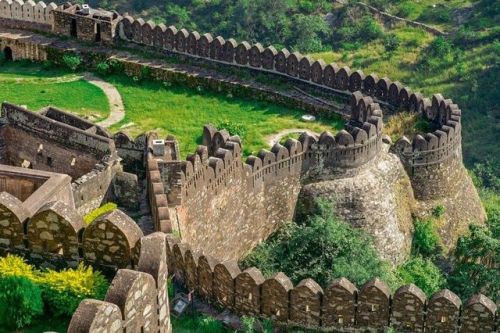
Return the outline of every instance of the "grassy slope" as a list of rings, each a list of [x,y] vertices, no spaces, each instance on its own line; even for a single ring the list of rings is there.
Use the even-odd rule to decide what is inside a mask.
[[[8,101],[16,104],[25,105],[32,110],[37,110],[50,105],[74,112],[82,116],[89,115],[99,116],[99,119],[107,117],[109,110],[108,100],[102,90],[76,77],[76,75],[53,69],[45,70],[41,66],[22,62],[17,62],[0,65],[0,101]]]
[[[308,128],[314,131],[328,130],[334,132],[343,126],[343,121],[336,119],[323,119],[316,123],[304,123],[300,119],[303,112],[299,110],[289,109],[268,103],[243,99],[206,91],[199,91],[178,86],[164,87],[159,83],[153,82],[134,83],[131,79],[119,76],[107,78],[121,93],[126,109],[126,115],[124,120],[111,129],[117,130],[125,124],[132,122],[136,125],[125,130],[135,135],[148,130],[157,129],[161,135],[172,134],[179,140],[181,152],[184,156],[194,151],[197,145],[201,143],[202,126],[207,123],[217,124],[222,122],[239,123],[247,133],[242,137],[245,153],[257,152],[262,148],[268,147],[265,141],[265,137],[278,132],[283,129],[296,128]]]
[[[398,80],[414,89],[429,95],[440,92],[447,98],[452,98],[462,109],[464,117],[463,145],[465,160],[469,164],[489,158],[493,159],[496,163],[500,163],[500,150],[496,142],[500,128],[498,105],[494,101],[499,92],[498,87],[491,86],[492,78],[498,70],[500,43],[496,41],[491,41],[498,28],[485,9],[474,11],[474,16],[470,19],[470,28],[478,38],[478,42],[464,46],[453,45],[461,61],[453,61],[430,71],[422,70],[418,65],[418,60],[425,57],[426,48],[435,36],[417,28],[398,26],[385,30],[398,36],[401,42],[400,47],[392,53],[386,52],[382,40],[376,40],[354,50],[340,50],[311,54],[315,58],[321,58],[357,69],[361,68],[367,74],[372,72],[377,73],[379,77],[387,76],[393,80]],[[451,12],[470,5],[469,1],[437,1],[423,0],[419,2],[399,1],[387,1],[387,10],[392,13],[401,14],[408,2],[413,9],[407,17],[411,19],[416,19],[448,31],[453,31],[458,27],[452,21],[444,22],[433,18],[423,19],[422,13],[429,12],[432,5],[445,6],[447,11]]]

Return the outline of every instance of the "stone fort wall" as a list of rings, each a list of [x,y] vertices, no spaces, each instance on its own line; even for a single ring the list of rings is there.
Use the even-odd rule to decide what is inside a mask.
[[[122,332],[149,332],[168,333],[172,332],[169,313],[169,305],[167,289],[167,279],[168,275],[166,255],[166,239],[164,233],[155,233],[140,239],[140,253],[135,270],[127,269],[118,270],[108,290],[104,301],[100,301],[89,299],[82,301],[73,316],[68,329],[68,333],[97,332],[117,333]]]
[[[402,286],[392,294],[384,283],[376,278],[358,288],[344,278],[334,280],[324,289],[311,279],[305,279],[295,286],[286,275],[280,273],[266,279],[259,269],[252,267],[242,272],[235,261],[221,261],[193,250],[189,245],[168,239],[167,254],[169,268],[178,281],[182,282],[189,291],[194,291],[198,297],[241,315],[271,318],[282,325],[290,327],[306,327],[316,331],[336,331],[349,332],[360,331],[380,332],[390,324],[399,332],[493,332],[495,328],[495,315],[497,307],[491,300],[482,295],[474,295],[464,305],[455,294],[448,290],[439,291],[429,298],[417,287],[413,285]]]
[[[256,70],[288,78],[294,82],[303,82],[337,93],[352,95],[351,118],[346,130],[334,137],[326,133],[319,138],[303,136],[299,141],[292,140],[283,146],[276,145],[271,152],[264,151],[243,163],[237,158],[242,150],[237,138],[231,138],[226,133],[207,128],[204,137],[205,146],[200,148],[185,161],[155,157],[148,147],[146,158],[149,177],[150,194],[155,194],[151,204],[157,215],[157,225],[178,223],[182,234],[182,221],[190,221],[189,211],[200,211],[212,203],[232,204],[230,193],[234,189],[263,192],[259,200],[281,198],[274,195],[265,195],[267,188],[288,183],[331,178],[363,166],[379,151],[382,114],[374,105],[385,111],[406,110],[419,113],[433,122],[439,130],[409,140],[404,138],[394,145],[393,150],[400,157],[408,171],[418,197],[423,200],[444,195],[452,186],[452,174],[462,167],[460,143],[461,139],[460,110],[450,101],[436,95],[430,100],[396,82],[371,74],[366,76],[360,71],[308,59],[300,54],[229,40],[158,25],[127,17],[118,24],[118,34],[122,40],[207,61]],[[256,314],[274,318],[287,324],[320,328],[338,325],[349,325],[371,329],[390,322],[402,329],[419,332],[422,326],[431,331],[454,332],[472,332],[493,331],[496,307],[482,295],[473,296],[463,307],[457,297],[445,290],[428,300],[413,287],[404,287],[391,296],[381,281],[372,281],[358,291],[342,281],[339,294],[327,292],[337,288],[329,287],[324,291],[311,280],[303,282],[294,288],[287,278],[281,275],[268,280],[258,278],[259,273],[249,274],[253,292],[243,293],[237,290],[239,275],[244,275],[234,263],[221,263],[206,256],[199,256],[182,245],[167,246],[166,250],[171,266],[177,277],[189,287],[189,276],[196,292],[242,314],[242,307],[238,308],[236,295],[240,294],[245,307]],[[124,140],[117,147],[128,154],[130,161],[139,161],[141,140]],[[208,214],[212,228],[224,212],[215,209]],[[112,305],[101,306],[91,302],[89,312],[109,311]],[[97,331],[105,324],[101,316],[96,316],[96,326],[90,325],[88,331]],[[118,258],[106,257],[112,250],[104,249],[96,258],[120,262]],[[435,187],[426,192],[425,187],[429,179],[434,179]],[[286,208],[275,215],[277,220],[289,213]],[[135,252],[130,250],[128,256],[134,259],[140,248],[136,246]],[[212,253],[222,250],[209,244],[205,244]],[[102,236],[107,227],[100,227],[96,234]],[[185,228],[183,238],[188,241],[189,231]],[[333,298],[340,302],[333,306],[329,305]],[[287,203],[294,200],[293,195],[284,199]],[[420,172],[425,170],[428,175],[419,177]],[[247,221],[244,227],[253,228]],[[121,326],[127,322],[123,316]],[[189,268],[190,262],[196,263]]]
[[[382,114],[380,108],[369,99],[356,95],[358,99],[353,96],[352,109],[356,111],[351,119],[353,123],[335,135],[325,132],[318,138],[304,134],[299,140],[289,139],[283,145],[277,144],[270,150],[261,150],[257,156],[250,156],[243,163],[240,137],[232,136],[224,130],[219,131],[210,125],[204,127],[203,143],[194,154],[190,154],[186,161],[180,161],[176,152],[165,143],[164,152],[156,156],[153,146],[154,136],[148,139],[148,173],[150,181],[150,202],[154,212],[158,211],[158,223],[163,224],[162,220],[169,220],[189,244],[199,244],[197,248],[222,259],[235,259],[241,257],[279,228],[283,223],[293,219],[301,186],[310,179],[327,179],[355,172],[374,157],[381,148],[382,126]],[[360,117],[357,113],[365,101],[369,106]]]
[[[62,111],[52,108],[47,109],[40,113],[35,113],[8,103],[3,103],[2,108],[0,134],[4,142],[0,151],[2,158],[2,163],[20,167],[24,163],[29,163],[29,167],[39,170],[68,174],[72,179],[72,185],[75,203],[81,214],[85,214],[100,206],[106,197],[110,195],[110,186],[116,173],[122,170],[113,140],[101,128]]]
[[[54,199],[45,203],[34,213],[30,212],[20,200],[8,192],[1,192],[0,197],[0,224],[2,228],[0,234],[0,252],[3,256],[8,253],[17,253],[37,263],[46,263],[60,267],[75,267],[78,263],[83,262],[103,267],[131,268],[135,266],[139,249],[138,241],[144,234],[134,221],[124,213],[118,210],[101,216],[88,225],[85,224],[82,215],[69,203]]]
[[[47,4],[42,1],[36,3],[31,0],[26,1],[20,0],[0,0],[0,22],[6,27],[16,29],[28,29],[49,32],[52,30],[53,16],[53,12],[58,6],[52,2]]]

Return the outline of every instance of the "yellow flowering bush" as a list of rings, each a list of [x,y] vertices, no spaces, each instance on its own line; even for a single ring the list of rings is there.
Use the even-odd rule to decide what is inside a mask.
[[[66,269],[61,271],[47,270],[37,270],[33,266],[26,263],[23,258],[13,255],[9,255],[0,259],[0,277],[6,277],[13,276],[26,278],[41,288],[43,299],[49,310],[55,315],[60,315],[71,316],[78,306],[81,301],[85,298],[103,299],[108,287],[108,282],[100,272],[94,271],[92,267],[87,267],[81,263],[76,269]]]
[[[24,259],[18,256],[9,254],[5,257],[0,258],[0,276],[21,276],[33,281],[37,280],[37,273],[32,265],[26,263]]]
[[[50,310],[56,315],[66,315],[71,316],[83,299],[88,298],[103,299],[108,287],[108,282],[101,273],[93,270],[92,267],[87,267],[81,264],[75,269],[68,269],[60,271],[47,270],[41,273],[40,283],[43,293],[43,297]]]

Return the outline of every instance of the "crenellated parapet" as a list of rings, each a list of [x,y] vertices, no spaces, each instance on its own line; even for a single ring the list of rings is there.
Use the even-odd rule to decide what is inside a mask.
[[[51,31],[53,20],[53,11],[58,7],[54,2],[47,4],[41,0],[37,3],[31,0],[26,1],[20,0],[0,0],[0,19],[3,25],[11,28],[28,29],[44,31]]]
[[[25,208],[22,202],[12,195],[4,191],[0,195],[0,214],[1,218],[0,245],[0,253],[17,253],[27,257],[36,262],[46,262],[59,266],[75,266],[80,262],[97,265],[103,267],[119,268],[132,267],[136,266],[139,250],[139,241],[143,234],[135,221],[119,210],[100,216],[89,225],[85,225],[83,218],[74,207],[60,201],[51,201],[42,206],[31,216]]]
[[[82,301],[73,315],[68,329],[68,333],[93,332],[91,333],[104,332],[114,333],[123,332],[155,332],[168,333],[172,332],[169,313],[169,303],[167,291],[167,279],[168,275],[166,253],[166,239],[165,234],[155,233],[140,239],[140,253],[138,257],[138,266],[134,269],[122,269],[118,270],[106,294],[104,301],[100,301],[89,299]]]
[[[432,99],[422,98],[418,103],[422,116],[426,118],[435,129],[431,132],[415,135],[411,140],[406,137],[399,139],[390,150],[400,157],[412,181],[416,198],[425,200],[441,198],[447,194],[456,192],[455,186],[459,184],[464,175],[462,160],[461,139],[462,139],[461,110],[452,100],[443,98],[440,94],[435,94]]]
[[[189,246],[167,238],[167,259],[169,263],[169,273],[186,287],[188,291],[205,300],[210,301],[239,315],[248,315],[269,318],[286,327],[301,327],[321,331],[335,331],[349,332],[355,330],[381,331],[390,326],[398,331],[411,332],[437,331],[442,332],[490,332],[494,330],[497,307],[494,302],[483,295],[474,295],[464,305],[454,292],[447,290],[437,292],[429,298],[414,284],[402,286],[392,293],[384,282],[376,278],[367,282],[359,288],[345,278],[336,279],[323,288],[312,279],[304,279],[296,285],[284,274],[280,272],[271,277],[265,278],[259,269],[253,267],[242,271],[234,261],[221,261],[211,257],[194,252]]]

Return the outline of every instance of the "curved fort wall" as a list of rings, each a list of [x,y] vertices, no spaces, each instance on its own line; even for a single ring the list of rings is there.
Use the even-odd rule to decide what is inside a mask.
[[[157,142],[155,135],[148,138],[147,168],[151,206],[153,211],[153,219],[157,225],[167,225],[166,229],[161,228],[156,230],[171,231],[172,223],[184,240],[213,255],[225,259],[235,259],[241,257],[285,223],[293,218],[302,184],[311,180],[341,177],[354,173],[380,151],[382,144],[382,114],[380,108],[369,98],[355,94],[352,103],[353,116],[348,126],[336,135],[325,132],[318,138],[304,134],[299,140],[289,139],[283,144],[275,144],[270,151],[263,149],[255,156],[250,156],[243,163],[240,137],[232,136],[225,130],[219,131],[212,126],[204,126],[203,144],[183,162],[178,159],[178,153],[172,154],[175,148],[168,147],[176,144],[171,140]],[[160,145],[160,151],[155,154],[155,144]]]
[[[396,82],[371,74],[366,76],[360,71],[312,60],[297,53],[235,41],[152,23],[116,16],[115,37],[130,42],[215,63],[261,71],[351,97],[351,117],[345,130],[334,136],[324,132],[319,138],[304,135],[298,140],[290,140],[241,163],[241,144],[237,137],[230,137],[226,132],[207,127],[204,134],[204,145],[185,161],[180,161],[175,153],[155,152],[154,141],[147,142],[146,159],[150,199],[157,230],[177,225],[184,239],[201,247],[191,250],[185,245],[168,245],[165,250],[174,274],[199,295],[237,312],[270,317],[287,324],[323,328],[335,326],[343,328],[353,325],[359,328],[376,329],[392,323],[402,331],[479,332],[493,331],[496,306],[482,295],[473,296],[464,306],[450,291],[442,291],[428,300],[413,286],[402,287],[392,296],[380,281],[372,281],[358,290],[344,279],[323,290],[313,280],[305,280],[295,287],[283,273],[267,280],[254,268],[241,273],[234,262],[219,262],[213,258],[196,254],[196,250],[218,253],[227,250],[216,244],[225,242],[217,232],[248,236],[245,229],[254,228],[254,235],[265,229],[266,234],[293,211],[296,189],[300,183],[348,175],[372,160],[381,150],[382,109],[389,112],[401,109],[419,113],[433,122],[438,130],[410,139],[402,138],[391,148],[401,159],[411,178],[417,198],[424,200],[444,196],[452,187],[454,175],[462,169],[460,144],[461,138],[460,110],[451,101],[436,95],[430,100]],[[63,227],[80,236],[65,240],[57,238],[45,229],[23,234],[25,248],[39,248],[56,256],[66,255],[73,261],[83,259],[134,265],[141,246],[135,241],[141,234],[123,235],[118,243],[127,247],[115,258],[114,253],[123,249],[100,239],[123,229],[120,214],[115,211],[112,224],[97,220],[85,229],[78,223],[66,223]],[[110,323],[101,312],[122,314],[121,321],[113,321],[121,329],[128,322],[125,304],[135,304],[123,295],[107,297],[109,303],[83,302],[75,315],[73,329],[81,323],[84,331],[98,331]],[[76,37],[89,41],[95,36],[98,18],[93,23],[76,15],[71,6],[62,6],[59,23],[62,30],[52,29],[58,34],[70,34],[67,17],[81,20]],[[128,154],[130,161],[140,162],[141,140],[123,140],[116,148]],[[71,219],[61,204],[52,203],[40,211],[40,222],[45,222],[54,211],[65,220]],[[151,280],[126,271],[117,275],[116,285],[136,286],[135,281]],[[7,216],[15,216],[14,220],[30,221],[10,198],[3,205]],[[206,211],[213,204],[233,210],[249,216],[244,225],[238,225],[238,216],[223,217],[227,212],[216,208]],[[85,249],[82,242],[85,236],[97,240]],[[208,216],[204,225],[193,225],[204,213]],[[45,232],[48,239],[38,240],[36,233]],[[220,226],[216,233],[209,233],[218,222]],[[44,224],[28,223],[39,228],[45,228]],[[426,186],[431,180],[433,185],[427,190]],[[36,29],[29,24],[26,29]],[[17,21],[11,17],[5,21]],[[199,235],[191,234],[198,229]],[[131,329],[140,329],[140,324]]]
[[[402,286],[392,294],[384,283],[378,279],[373,279],[359,288],[344,278],[335,280],[323,288],[311,279],[305,279],[294,286],[288,277],[281,272],[266,279],[259,269],[252,267],[242,272],[235,261],[221,261],[195,251],[190,246],[167,238],[167,256],[170,273],[190,291],[194,291],[200,298],[241,315],[264,317],[271,318],[282,325],[294,327],[305,327],[318,331],[381,331],[390,325],[399,332],[493,332],[495,327],[496,304],[483,295],[473,295],[464,305],[455,294],[448,290],[438,291],[430,299],[415,285]]]

